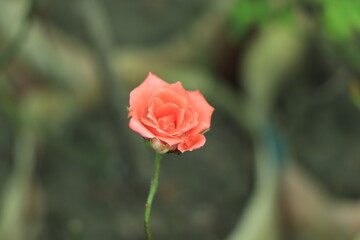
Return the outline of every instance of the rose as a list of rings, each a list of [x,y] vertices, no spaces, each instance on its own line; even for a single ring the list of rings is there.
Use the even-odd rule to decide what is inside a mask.
[[[190,151],[202,147],[205,143],[206,139],[202,133],[210,127],[211,118],[214,108],[208,104],[202,94],[198,91],[186,91],[180,82],[169,84],[150,72],[146,79],[130,93],[130,100],[129,115],[130,119],[129,126],[132,130],[142,135],[145,139],[149,139],[152,146],[156,152],[164,153],[178,150],[181,152]]]

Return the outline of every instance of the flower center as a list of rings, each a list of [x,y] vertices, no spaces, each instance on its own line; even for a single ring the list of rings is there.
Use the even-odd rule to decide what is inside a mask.
[[[158,121],[159,124],[162,129],[166,131],[171,131],[175,130],[176,126],[175,121],[176,119],[174,115],[167,115],[169,116],[164,116],[159,118]]]

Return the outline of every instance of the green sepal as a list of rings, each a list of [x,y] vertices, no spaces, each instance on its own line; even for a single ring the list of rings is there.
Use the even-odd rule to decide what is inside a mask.
[[[204,131],[200,132],[200,134],[204,134],[210,131],[212,129],[210,128],[206,129]]]
[[[150,148],[152,148],[151,141],[150,139],[146,138],[144,138],[145,142],[144,140],[146,146]]]

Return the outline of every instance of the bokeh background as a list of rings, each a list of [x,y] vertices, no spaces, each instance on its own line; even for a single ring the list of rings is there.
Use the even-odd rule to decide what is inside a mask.
[[[211,131],[206,134],[207,142],[203,148],[180,155],[167,154],[162,164],[159,190],[156,196],[151,218],[154,238],[160,240],[360,240],[360,2],[355,0],[105,0],[0,0],[0,240],[144,240],[143,211],[152,173],[154,153],[145,146],[142,137],[128,129],[127,109],[129,92],[151,72],[170,83],[181,81],[187,90],[200,90],[215,109]]]

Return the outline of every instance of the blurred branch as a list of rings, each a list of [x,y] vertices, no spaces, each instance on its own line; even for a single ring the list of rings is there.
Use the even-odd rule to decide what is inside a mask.
[[[301,236],[301,239],[319,239],[336,240],[340,239],[359,240],[354,238],[360,229],[360,202],[355,199],[345,199],[336,197],[317,179],[307,173],[300,165],[295,162],[299,159],[295,159],[292,163],[286,166],[283,172],[282,179],[282,193],[283,201],[287,203],[283,208],[286,212],[286,224],[290,229],[292,236]]]
[[[255,156],[254,160],[256,172],[255,177],[255,190],[249,201],[244,213],[240,218],[237,225],[227,240],[279,240],[281,235],[280,216],[278,205],[279,178],[281,170],[282,163],[285,158],[284,144],[280,140],[277,132],[271,121],[271,115],[273,106],[279,90],[285,81],[289,79],[287,76],[290,70],[295,69],[302,58],[302,54],[304,47],[303,41],[305,34],[298,34],[291,29],[283,26],[269,23],[268,25],[263,26],[261,33],[248,51],[243,68],[244,82],[248,96],[245,106],[245,112],[249,119],[246,121],[248,129],[252,135]]]
[[[243,215],[242,215],[233,231],[227,240],[279,240],[279,222],[277,205],[278,187],[278,175],[279,169],[272,163],[277,161],[278,156],[271,154],[272,150],[260,137],[255,137],[254,141],[255,169],[256,182],[255,189],[251,197]]]
[[[18,133],[15,145],[14,154],[14,170],[4,191],[2,202],[2,210],[0,218],[0,239],[23,240],[29,240],[34,239],[39,226],[39,222],[35,220],[39,217],[39,212],[37,207],[42,207],[37,201],[41,200],[38,194],[41,192],[33,190],[38,190],[34,184],[33,180],[33,176],[35,164],[35,153],[37,142],[37,137],[35,132],[27,126]]]
[[[114,130],[114,137],[116,138],[118,145],[117,149],[118,153],[121,157],[123,164],[127,169],[126,175],[128,176],[135,177],[135,167],[133,154],[137,151],[131,143],[131,138],[125,130],[127,125],[127,113],[125,108],[127,105],[127,97],[124,86],[120,86],[122,81],[118,79],[119,77],[112,68],[109,56],[113,46],[113,37],[109,28],[110,25],[106,16],[106,14],[100,2],[93,0],[82,0],[79,4],[79,10],[86,29],[87,34],[91,42],[92,49],[100,67],[103,77],[102,81],[105,101],[105,105],[112,127]]]
[[[32,18],[34,14],[36,8],[36,4],[38,0],[30,0],[28,9],[25,15],[15,36],[0,54],[0,73],[4,70],[6,66],[14,57],[17,54],[26,38],[27,34],[28,34],[31,23]]]

